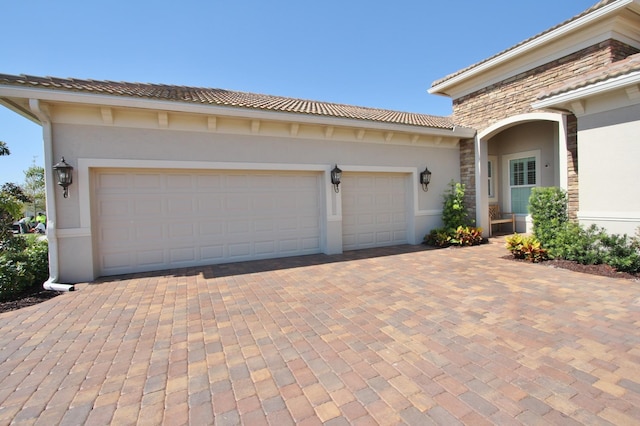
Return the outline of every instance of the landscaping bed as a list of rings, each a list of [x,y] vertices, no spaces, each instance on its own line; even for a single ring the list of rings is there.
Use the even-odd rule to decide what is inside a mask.
[[[13,300],[8,301],[0,302],[0,313],[11,311],[23,308],[37,304],[43,302],[59,295],[60,293],[53,291],[47,291],[43,290],[37,292],[25,294]]]

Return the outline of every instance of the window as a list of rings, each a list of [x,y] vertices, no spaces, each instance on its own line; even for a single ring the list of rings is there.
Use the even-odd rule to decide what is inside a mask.
[[[528,203],[531,192],[531,188],[537,185],[537,165],[536,157],[532,156],[523,158],[516,158],[509,160],[509,174],[510,184],[511,206],[511,211],[515,213],[524,214],[528,214]]]
[[[496,192],[497,190],[497,179],[496,181],[497,173],[496,164],[497,158],[494,156],[489,156],[488,161],[487,167],[488,189],[488,198],[491,200],[495,200],[497,196]]]

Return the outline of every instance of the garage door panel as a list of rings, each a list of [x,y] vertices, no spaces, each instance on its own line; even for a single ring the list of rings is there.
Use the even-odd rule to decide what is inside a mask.
[[[320,239],[317,237],[310,237],[308,238],[303,238],[302,241],[302,249],[306,251],[319,251],[320,249]]]
[[[195,178],[196,189],[200,190],[205,189],[217,189],[222,188],[222,184],[223,176],[219,175],[206,174],[198,174]]]
[[[133,171],[106,170],[95,172],[93,176],[96,232],[101,274],[106,275],[183,266],[313,253],[320,252],[321,181],[319,173],[214,171],[187,172],[169,171]]]
[[[254,246],[255,248],[255,254],[259,256],[262,255],[268,254],[272,254],[276,252],[275,247],[276,243],[273,241],[257,241]]]
[[[194,228],[194,224],[185,222],[179,222],[177,223],[173,223],[168,225],[168,236],[171,238],[177,238],[192,237],[196,235]]]
[[[211,262],[215,263],[217,261],[224,259],[224,246],[221,244],[217,245],[205,245],[201,247],[200,251],[202,260],[207,262]]]
[[[191,196],[174,196],[168,200],[167,198],[166,212],[165,214],[170,216],[185,217],[190,217],[197,211],[194,208]],[[150,212],[151,215],[161,213],[157,210],[154,212]]]
[[[349,250],[407,243],[407,239],[406,184],[407,175],[387,173],[344,173],[343,178],[343,185],[341,186],[343,202],[343,248]]]
[[[246,258],[250,256],[251,252],[251,245],[248,243],[233,243],[229,245],[229,257],[232,258],[236,257],[241,257]]]
[[[152,217],[158,213],[162,212],[163,208],[162,201],[157,199],[140,198],[129,202],[132,204],[133,212],[137,215],[144,217]],[[111,203],[111,199],[107,198],[107,203]]]
[[[107,268],[110,270],[119,271],[123,271],[120,273],[124,273],[130,269],[132,265],[129,253],[104,253],[101,257],[101,261],[103,268]]]
[[[224,223],[219,221],[207,221],[205,222],[198,222],[198,226],[199,234],[203,236],[212,237],[219,237],[223,236],[224,232]]]
[[[173,264],[184,262],[188,262],[190,263],[196,260],[196,250],[192,247],[183,247],[181,248],[175,248],[169,250],[169,261]]]
[[[162,223],[158,222],[145,222],[132,227],[133,231],[133,238],[127,243],[132,244],[138,242],[142,242],[143,244],[152,243],[157,243],[161,242],[164,238],[164,227]],[[122,227],[126,226],[124,223]]]
[[[179,190],[177,191],[191,190],[193,183],[193,176],[186,174],[173,174],[166,176],[166,186],[168,190]]]
[[[133,178],[133,187],[137,190],[142,192],[146,192],[151,190],[158,191],[162,190],[162,174],[135,174]]]
[[[155,250],[141,250],[135,253],[136,262],[135,263],[142,266],[151,266],[158,267],[165,264],[164,251],[160,249]]]

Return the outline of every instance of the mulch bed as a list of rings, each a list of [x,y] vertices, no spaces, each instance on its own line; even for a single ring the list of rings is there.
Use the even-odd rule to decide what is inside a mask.
[[[11,311],[34,305],[43,302],[59,295],[60,293],[53,291],[46,291],[42,290],[34,293],[26,294],[19,298],[10,301],[0,302],[0,313]]]
[[[640,280],[640,274],[632,274],[624,272],[618,272],[612,267],[606,264],[592,265],[583,265],[576,262],[566,260],[555,259],[538,263],[542,265],[555,268],[559,268],[588,274],[621,279]],[[529,263],[527,260],[513,258],[511,255],[506,255],[502,258],[510,260]]]

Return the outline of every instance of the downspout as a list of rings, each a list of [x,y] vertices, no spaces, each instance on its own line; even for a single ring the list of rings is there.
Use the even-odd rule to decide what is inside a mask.
[[[39,120],[42,125],[43,131],[44,152],[45,174],[45,186],[47,223],[46,232],[49,249],[49,278],[43,284],[43,288],[47,290],[60,291],[75,291],[74,285],[58,283],[59,271],[58,241],[57,236],[56,225],[57,213],[55,199],[55,186],[53,180],[50,179],[53,150],[51,123],[50,118],[41,106],[38,99],[29,99],[29,105],[31,110]]]

